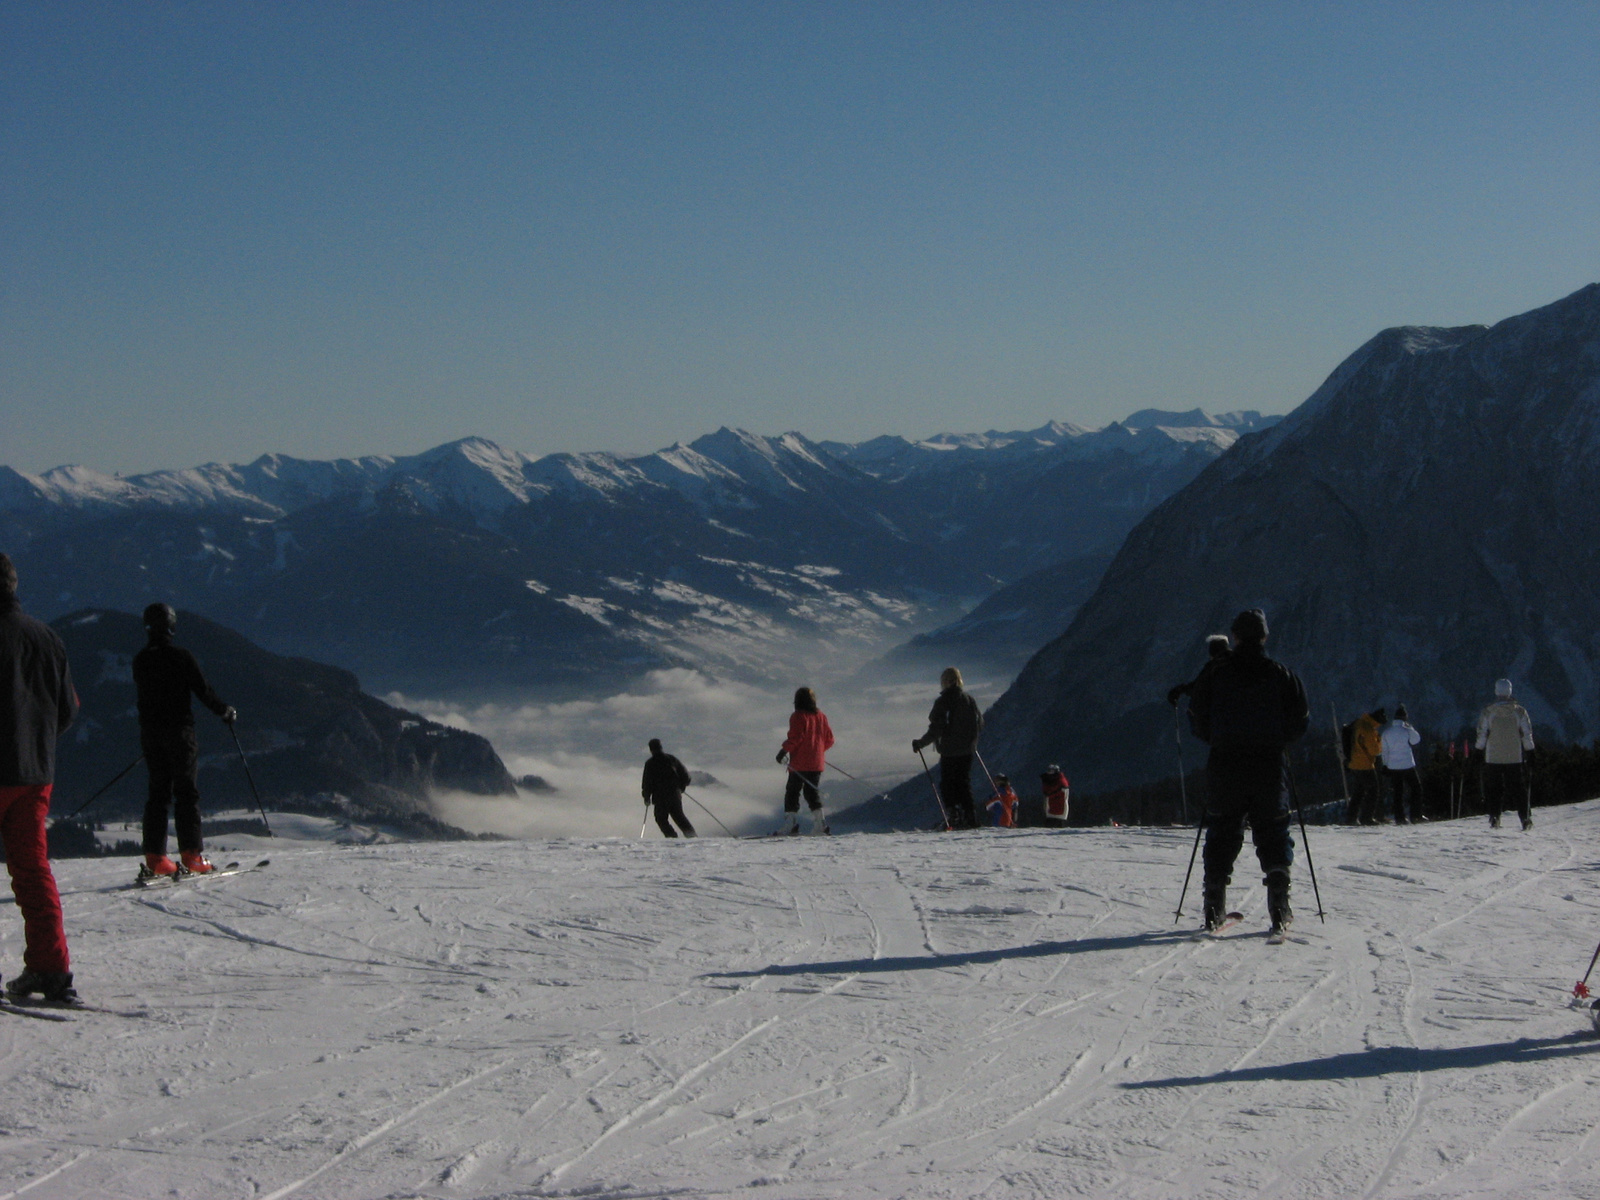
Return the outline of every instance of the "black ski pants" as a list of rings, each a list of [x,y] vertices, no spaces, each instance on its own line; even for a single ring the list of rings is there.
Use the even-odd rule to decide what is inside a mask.
[[[165,855],[167,851],[167,822],[170,803],[180,852],[202,850],[201,820],[198,807],[200,797],[196,781],[198,749],[195,731],[191,725],[172,729],[149,729],[141,731],[141,744],[148,772],[148,794],[144,813],[142,845],[146,854]]]
[[[1523,764],[1493,764],[1485,763],[1480,780],[1484,803],[1492,820],[1498,823],[1504,810],[1509,807],[1515,807],[1524,823],[1530,819],[1530,803]]]
[[[1212,751],[1206,768],[1209,796],[1206,820],[1207,831],[1203,856],[1206,890],[1225,888],[1231,879],[1234,864],[1243,843],[1244,822],[1249,819],[1256,854],[1264,875],[1276,870],[1289,871],[1293,858],[1287,769],[1281,752]]]
[[[1352,824],[1370,825],[1378,823],[1380,799],[1380,783],[1377,768],[1364,770],[1354,769],[1349,770],[1351,800],[1347,823]]]
[[[1415,768],[1401,769],[1384,768],[1383,772],[1390,786],[1394,819],[1397,824],[1407,822],[1406,799],[1410,797],[1410,820],[1414,822],[1423,818],[1423,797],[1418,773]]]
[[[653,805],[656,822],[664,836],[668,838],[676,838],[680,835],[671,827],[674,821],[685,837],[696,837],[696,831],[683,811],[681,794],[674,791],[653,795],[651,801]]]
[[[789,813],[798,813],[800,796],[804,795],[809,810],[816,811],[823,807],[818,788],[822,774],[822,771],[799,771],[792,768],[788,769],[784,801],[784,812]]]
[[[962,755],[940,756],[941,789],[949,823],[955,829],[976,829],[978,825],[970,779],[974,755]]]

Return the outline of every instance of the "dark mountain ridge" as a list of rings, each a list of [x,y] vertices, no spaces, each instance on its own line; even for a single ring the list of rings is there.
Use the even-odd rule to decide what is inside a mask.
[[[340,815],[355,820],[384,823],[423,836],[459,834],[434,818],[430,802],[435,790],[515,797],[515,785],[492,746],[479,735],[440,725],[365,694],[352,673],[323,663],[271,654],[240,635],[192,613],[180,613],[178,641],[197,655],[210,683],[240,713],[236,729],[265,802],[282,810]],[[141,753],[130,663],[146,639],[138,616],[107,610],[81,610],[51,623],[66,645],[82,707],[80,719],[61,740],[54,807],[58,815],[72,810]],[[205,810],[254,807],[237,751],[225,727],[196,702],[196,725],[201,747],[200,784]],[[112,815],[136,817],[143,807],[144,773],[138,769],[85,815],[100,820]]]
[[[1190,484],[1161,503],[1131,532],[1096,590],[1064,634],[1038,652],[990,712],[984,748],[991,761],[1026,776],[1050,760],[1064,763],[1079,790],[1100,791],[1172,774],[1172,715],[1163,698],[1167,686],[1192,676],[1203,661],[1202,640],[1243,608],[1263,607],[1274,630],[1268,650],[1304,676],[1317,722],[1326,725],[1378,704],[1407,703],[1416,724],[1450,730],[1472,721],[1500,675],[1510,676],[1544,737],[1573,743],[1600,737],[1600,318],[1600,285],[1591,285],[1554,304],[1486,327],[1390,329],[1378,334],[1341,364],[1311,398],[1275,428],[1245,436]]]

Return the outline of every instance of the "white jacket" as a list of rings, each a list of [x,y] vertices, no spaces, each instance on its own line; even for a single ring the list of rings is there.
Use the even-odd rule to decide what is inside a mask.
[[[1382,755],[1383,765],[1390,770],[1411,770],[1417,765],[1411,747],[1420,743],[1420,733],[1407,722],[1396,720],[1386,725],[1381,732]]]
[[[1523,752],[1535,749],[1529,714],[1521,705],[1510,699],[1503,699],[1490,704],[1483,709],[1477,725],[1476,747],[1485,751],[1484,763],[1503,765],[1520,764],[1523,760]]]

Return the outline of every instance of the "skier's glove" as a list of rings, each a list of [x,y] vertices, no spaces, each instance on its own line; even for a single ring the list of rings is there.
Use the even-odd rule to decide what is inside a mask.
[[[220,719],[227,725],[232,726],[236,720],[238,715],[236,709],[232,706],[227,706],[222,714]]]
[[[1171,688],[1167,695],[1167,700],[1170,706],[1176,708],[1180,699],[1183,694],[1183,687],[1181,685]]]
[[[780,764],[785,764],[788,756],[785,750],[780,749],[776,756],[775,761]]]
[[[921,738],[915,738],[912,742],[913,753],[919,753],[925,744]]]

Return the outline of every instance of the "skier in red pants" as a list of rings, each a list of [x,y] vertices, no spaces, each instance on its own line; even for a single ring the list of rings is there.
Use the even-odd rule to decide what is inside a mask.
[[[57,887],[49,864],[45,821],[50,806],[57,735],[73,721],[79,708],[63,643],[46,625],[22,613],[17,597],[17,574],[9,557],[0,553],[0,831],[16,904],[24,919],[24,971],[5,986],[6,995],[20,999],[37,993],[52,1001],[76,1000]]]

